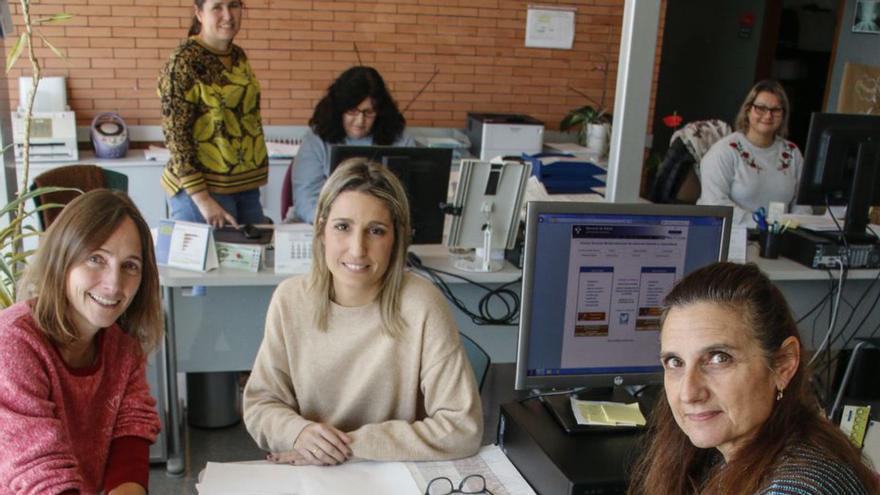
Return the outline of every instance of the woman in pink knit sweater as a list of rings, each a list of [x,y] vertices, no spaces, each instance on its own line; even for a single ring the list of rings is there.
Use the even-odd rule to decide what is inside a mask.
[[[160,342],[162,331],[159,284],[150,230],[131,200],[124,193],[96,190],[81,195],[67,205],[45,234],[20,286],[20,301],[0,313],[0,466],[0,494],[80,494],[102,492],[114,495],[146,493],[149,468],[149,448],[160,427],[154,399],[150,395],[145,375],[146,353]]]

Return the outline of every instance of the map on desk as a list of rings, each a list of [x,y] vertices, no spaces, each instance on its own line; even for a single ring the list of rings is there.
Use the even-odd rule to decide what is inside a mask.
[[[456,484],[467,475],[480,474],[486,479],[486,487],[495,495],[534,495],[535,493],[499,448],[495,445],[482,447],[478,454],[468,458],[451,461],[417,462],[357,462],[328,467],[279,465],[261,461],[250,463],[208,463],[196,487],[200,495],[233,495],[248,494],[271,495],[305,495],[335,493],[382,494],[422,494],[430,480],[439,477],[447,477]]]

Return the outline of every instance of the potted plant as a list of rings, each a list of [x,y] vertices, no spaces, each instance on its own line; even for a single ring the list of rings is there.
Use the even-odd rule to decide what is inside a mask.
[[[26,102],[24,119],[25,123],[23,135],[22,176],[18,182],[18,188],[16,196],[0,209],[0,217],[9,216],[8,223],[3,223],[0,227],[0,310],[14,303],[16,298],[16,285],[31,252],[24,249],[23,239],[39,234],[33,227],[24,225],[24,219],[45,209],[61,207],[57,204],[44,204],[35,209],[27,210],[25,205],[36,196],[69,189],[56,187],[40,188],[29,191],[30,139],[33,110],[35,95],[41,76],[41,67],[35,53],[33,39],[35,35],[57,56],[64,58],[63,54],[41,33],[34,29],[34,25],[51,25],[66,21],[72,17],[69,13],[62,13],[35,19],[31,18],[31,0],[20,0],[23,19],[23,31],[8,50],[6,58],[6,72],[8,73],[22,54],[26,53],[32,70],[33,88]],[[0,152],[12,152],[8,147]]]
[[[599,101],[572,87],[568,88],[587,100],[587,104],[569,111],[559,124],[562,131],[578,130],[578,142],[601,155],[607,154],[612,117],[604,105],[606,99],[609,73],[607,59],[597,65],[591,70],[603,72],[603,84],[602,93]]]
[[[578,130],[578,142],[603,156],[607,150],[607,145],[610,133],[611,117],[601,106],[594,106],[588,104],[570,111],[559,124],[562,131]]]

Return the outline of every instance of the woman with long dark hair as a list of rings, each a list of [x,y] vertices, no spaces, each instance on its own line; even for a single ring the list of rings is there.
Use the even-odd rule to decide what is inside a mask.
[[[823,416],[808,385],[808,367],[802,359],[802,348],[797,326],[783,295],[754,264],[717,263],[697,270],[680,281],[667,296],[661,324],[661,352],[666,400],[659,400],[651,420],[649,446],[636,469],[629,493],[641,495],[702,494],[750,495],[758,494],[855,495],[878,493],[878,480],[840,430]]]
[[[287,221],[298,221],[313,222],[319,193],[330,172],[330,146],[338,144],[367,146],[376,145],[413,146],[415,141],[404,133],[406,121],[389,92],[382,77],[375,68],[364,66],[354,66],[343,72],[329,87],[325,96],[319,101],[309,122],[310,130],[303,139],[293,165],[292,184],[294,207],[287,215]]]

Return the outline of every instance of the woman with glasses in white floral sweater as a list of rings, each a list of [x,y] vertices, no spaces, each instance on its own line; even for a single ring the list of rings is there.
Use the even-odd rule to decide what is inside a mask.
[[[808,207],[794,208],[797,189],[803,166],[803,156],[796,145],[786,139],[790,109],[789,101],[783,87],[776,81],[766,80],[758,83],[752,88],[741,106],[735,122],[736,131],[716,142],[701,160],[700,167],[701,193],[698,204],[734,206],[734,224],[753,226],[751,215],[761,207],[767,209],[770,202],[781,202],[787,204],[789,211],[810,212]]]

